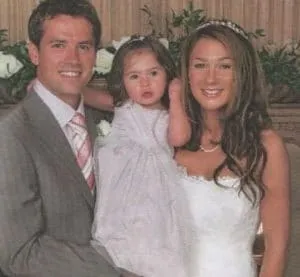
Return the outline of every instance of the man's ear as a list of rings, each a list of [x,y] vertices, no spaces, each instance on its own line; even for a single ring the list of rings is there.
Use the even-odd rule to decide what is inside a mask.
[[[39,52],[38,48],[35,44],[30,41],[29,41],[27,45],[28,47],[29,56],[31,61],[34,65],[38,66],[39,62]]]

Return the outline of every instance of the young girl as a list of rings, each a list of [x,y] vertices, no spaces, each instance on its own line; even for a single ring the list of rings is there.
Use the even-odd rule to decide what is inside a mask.
[[[183,247],[177,219],[178,213],[182,211],[184,205],[180,205],[182,198],[179,186],[175,178],[176,168],[173,158],[173,147],[183,145],[190,137],[190,126],[185,113],[181,98],[179,80],[173,80],[169,88],[169,84],[176,76],[175,66],[166,48],[156,39],[149,37],[132,38],[118,50],[113,61],[112,68],[108,82],[109,90],[114,98],[115,112],[110,135],[103,139],[98,139],[95,146],[95,167],[97,186],[97,197],[92,235],[93,239],[92,243],[95,247],[103,245],[117,266],[144,277],[180,276],[186,276],[183,255]]]

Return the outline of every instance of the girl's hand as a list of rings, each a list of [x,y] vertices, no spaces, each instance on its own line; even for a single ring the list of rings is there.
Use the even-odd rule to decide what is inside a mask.
[[[169,95],[170,103],[171,105],[175,103],[181,103],[182,101],[182,83],[180,79],[178,78],[176,78],[172,80],[169,85]]]
[[[169,144],[174,147],[178,147],[182,146],[187,143],[190,138],[191,134],[191,128],[190,123],[185,110],[185,100],[184,102],[182,83],[179,78],[175,78],[170,82],[169,87],[169,97],[170,101],[169,110],[169,119],[168,134],[167,136]]]

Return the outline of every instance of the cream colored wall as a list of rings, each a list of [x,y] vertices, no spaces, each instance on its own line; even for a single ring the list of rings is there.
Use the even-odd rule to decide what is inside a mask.
[[[9,41],[14,42],[20,40],[27,39],[27,22],[30,14],[37,1],[35,0],[0,0],[1,4],[0,5],[0,29],[9,29],[8,35]]]
[[[232,19],[244,27],[246,30],[251,31],[257,28],[264,28],[267,35],[262,41],[265,42],[270,41],[282,44],[292,40],[300,40],[300,0],[193,0],[194,7],[206,10],[209,17],[224,17]],[[103,43],[107,44],[113,39],[119,39],[121,36],[136,33],[144,34],[149,32],[149,28],[146,15],[140,9],[146,4],[149,6],[155,15],[154,22],[159,29],[164,30],[164,19],[166,14],[170,12],[172,8],[175,11],[180,11],[187,6],[190,0],[91,0],[100,15],[103,27]],[[0,29],[9,29],[9,40],[13,42],[27,38],[27,21],[32,8],[35,7],[37,0],[1,0],[0,17]]]

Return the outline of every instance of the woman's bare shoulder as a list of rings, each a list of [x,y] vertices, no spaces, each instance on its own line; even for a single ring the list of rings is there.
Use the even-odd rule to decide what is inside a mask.
[[[263,176],[264,176],[264,182],[267,187],[272,188],[277,188],[288,187],[289,181],[289,158],[286,146],[282,138],[276,131],[272,130],[265,130],[262,134],[262,141],[267,153],[267,160],[266,165]]]
[[[262,141],[262,142],[266,150],[268,155],[274,156],[286,154],[287,152],[285,144],[282,137],[278,134],[278,132],[273,129],[269,129],[262,131],[261,137]]]

